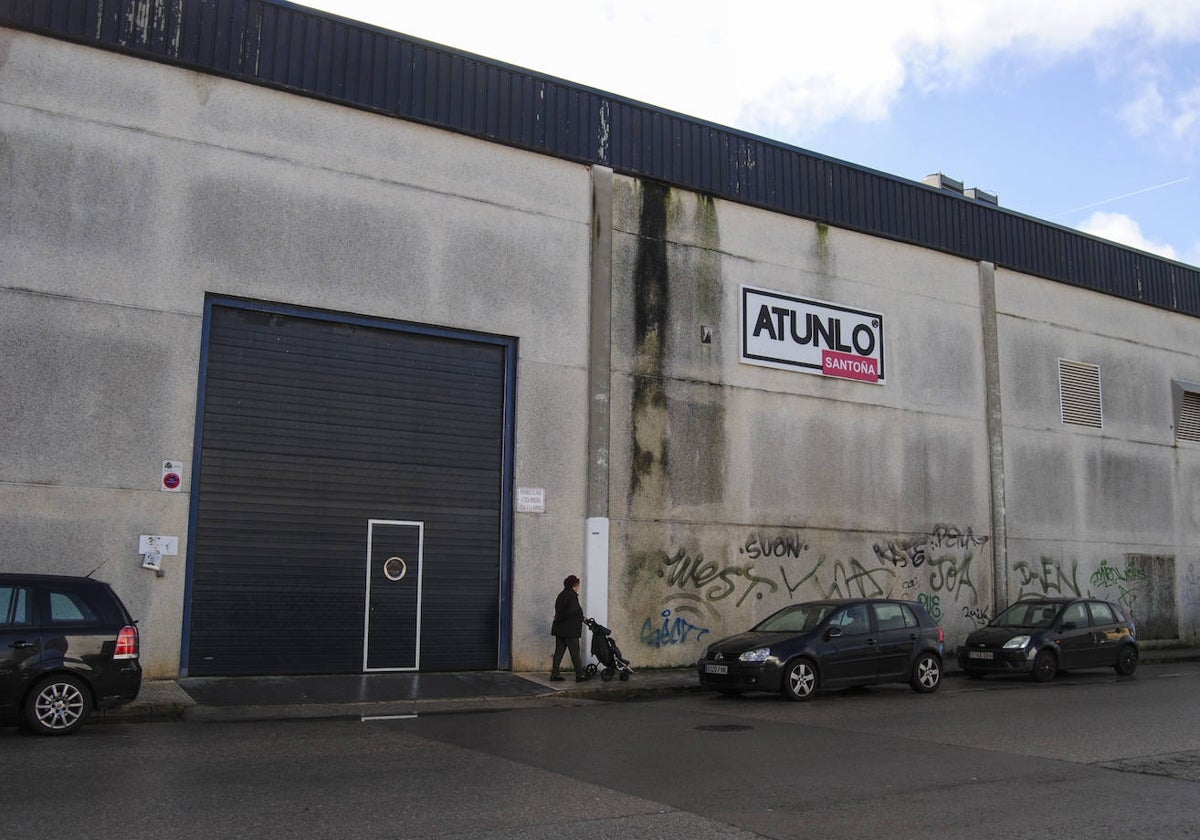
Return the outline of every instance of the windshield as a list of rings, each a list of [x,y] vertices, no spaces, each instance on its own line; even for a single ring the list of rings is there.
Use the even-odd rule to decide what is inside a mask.
[[[837,608],[834,604],[807,603],[788,607],[770,616],[751,630],[758,632],[797,632],[813,630],[832,612]]]
[[[1022,601],[1012,605],[991,622],[992,626],[1006,627],[1039,628],[1049,626],[1061,608],[1061,604],[1053,602],[1041,601]]]

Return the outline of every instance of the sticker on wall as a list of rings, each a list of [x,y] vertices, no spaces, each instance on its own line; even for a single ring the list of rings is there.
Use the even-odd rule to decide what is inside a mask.
[[[166,492],[180,492],[183,481],[183,462],[166,460],[162,462],[162,475],[160,489]]]
[[[884,320],[881,314],[743,285],[740,289],[742,339],[740,361],[749,364],[880,384],[885,383],[884,358]]]

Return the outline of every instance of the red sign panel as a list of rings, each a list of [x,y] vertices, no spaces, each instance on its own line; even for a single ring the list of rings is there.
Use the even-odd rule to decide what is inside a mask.
[[[824,375],[877,383],[879,378],[877,359],[827,350],[824,350],[822,356],[822,367]]]

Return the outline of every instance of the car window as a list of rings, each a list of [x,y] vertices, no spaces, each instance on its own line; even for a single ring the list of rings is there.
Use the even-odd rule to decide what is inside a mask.
[[[27,589],[13,585],[2,585],[0,589],[0,626],[10,626],[29,624]]]
[[[772,615],[753,628],[753,630],[763,632],[798,632],[815,629],[832,609],[831,605],[825,604],[809,603],[786,608]]]
[[[50,615],[49,619],[51,623],[68,622],[94,622],[98,621],[96,613],[83,599],[77,592],[58,590],[51,590],[49,594]]]
[[[1118,623],[1119,619],[1115,616],[1112,609],[1108,604],[1100,602],[1089,602],[1089,607],[1092,615],[1093,623],[1097,625],[1112,624]]]
[[[1089,626],[1089,620],[1086,607],[1083,602],[1072,603],[1064,612],[1061,620],[1065,624],[1069,622],[1073,623],[1078,627],[1085,627]]]
[[[830,626],[838,626],[842,628],[843,635],[852,635],[869,633],[871,628],[868,609],[866,604],[859,604],[844,608],[831,619]]]
[[[991,622],[992,626],[1011,627],[1024,627],[1031,628],[1048,626],[1053,620],[1059,609],[1059,604],[1053,602],[1037,601],[1023,601],[1012,605]]]
[[[875,614],[877,629],[881,632],[889,630],[905,629],[916,625],[916,620],[911,611],[900,604],[885,603],[872,605]]]

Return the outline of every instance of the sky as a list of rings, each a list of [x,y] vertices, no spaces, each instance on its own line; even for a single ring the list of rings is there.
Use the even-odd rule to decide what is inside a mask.
[[[936,172],[997,195],[1002,207],[1200,267],[1200,0],[783,0],[736,3],[708,0],[542,0],[403,2],[396,0],[304,0],[304,5],[755,134],[914,181]]]

